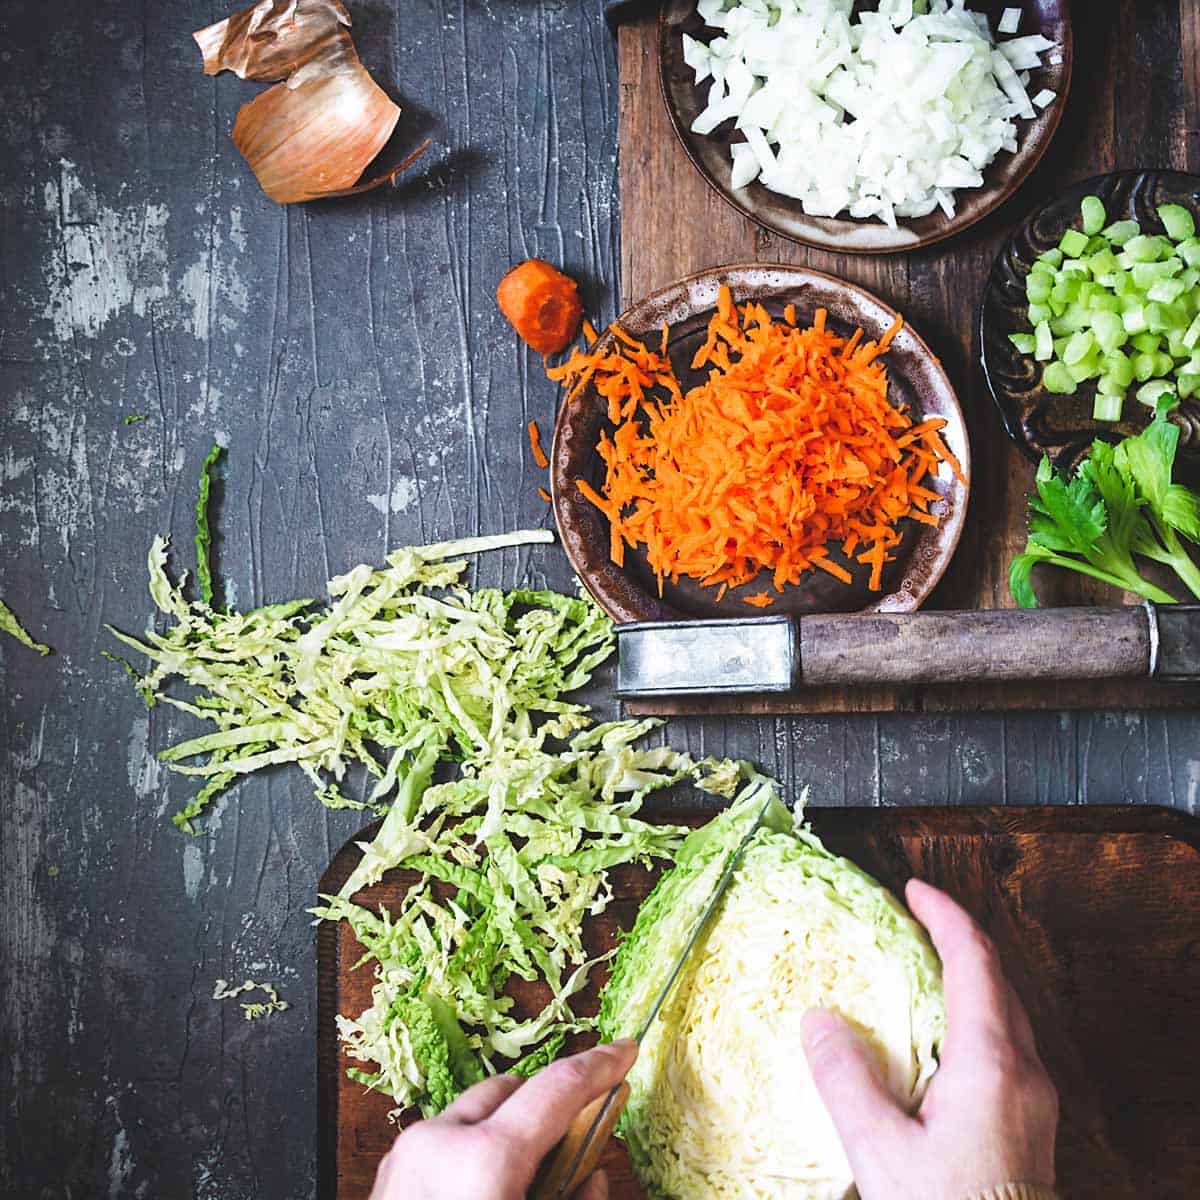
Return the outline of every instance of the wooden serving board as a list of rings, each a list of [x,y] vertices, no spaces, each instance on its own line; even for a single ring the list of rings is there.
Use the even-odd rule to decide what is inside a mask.
[[[1200,147],[1197,84],[1200,56],[1200,6],[1162,6],[1162,77],[1150,81],[1134,70],[1126,46],[1135,0],[1093,0],[1075,7],[1075,76],[1063,123],[1046,157],[1015,197],[984,221],[949,242],[912,253],[874,257],[820,252],[771,235],[728,206],[696,172],[675,138],[660,91],[653,13],[619,28],[621,241],[622,295],[626,306],[675,280],[712,266],[752,262],[800,264],[858,283],[901,311],[944,363],[964,408],[973,450],[972,498],[967,524],[954,561],[926,607],[953,609],[1010,607],[1007,566],[1025,544],[1026,495],[1033,484],[1033,469],[1007,437],[981,375],[974,329],[987,275],[1004,239],[1034,208],[1067,184],[1120,168],[1155,167],[1200,171]],[[1108,682],[807,690],[799,696],[640,701],[627,707],[636,714],[766,713],[1197,707],[1200,688],[1116,679]],[[1037,584],[1044,604],[1120,603],[1120,594],[1067,573],[1041,570]],[[1166,94],[1165,85],[1176,70],[1185,82],[1182,95]]]
[[[1174,810],[1132,807],[1060,808],[814,809],[811,823],[830,848],[852,858],[897,892],[912,874],[948,889],[984,924],[999,945],[1008,973],[1030,1012],[1043,1056],[1060,1092],[1059,1176],[1066,1200],[1188,1200],[1200,1194],[1200,1028],[1195,1014],[1200,975],[1200,822]],[[318,1031],[319,1195],[322,1200],[367,1200],[377,1162],[395,1135],[387,1120],[390,1102],[345,1079],[349,1061],[337,1044],[335,1017],[339,1011],[356,1015],[370,1003],[371,969],[351,970],[362,949],[344,922],[323,924],[318,931]],[[618,930],[629,927],[655,875],[631,866],[613,872],[615,899],[605,915],[588,923],[587,943],[594,952],[612,947]],[[641,1198],[622,1146],[614,1141],[605,1158],[615,1200]],[[353,841],[341,850],[320,883],[320,892],[337,892],[361,856]],[[369,904],[393,904],[410,880],[397,870],[359,898]],[[712,813],[671,809],[663,819],[699,823]],[[583,996],[579,1011],[595,1011],[595,987]],[[519,1013],[539,997],[516,991]]]

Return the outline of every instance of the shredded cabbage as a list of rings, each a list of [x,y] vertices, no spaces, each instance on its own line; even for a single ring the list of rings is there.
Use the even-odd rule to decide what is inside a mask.
[[[559,697],[583,685],[613,648],[612,624],[592,602],[547,591],[466,591],[459,586],[469,553],[552,540],[549,533],[532,532],[397,550],[382,571],[362,565],[328,583],[328,608],[303,599],[242,614],[216,612],[207,600],[190,601],[166,571],[166,542],[156,538],[149,553],[150,595],[173,624],[140,640],[112,632],[155,664],[138,685],[150,703],[159,698],[216,725],[214,731],[161,752],[171,769],[207,781],[175,822],[189,832],[209,799],[240,776],[291,761],[307,773],[325,805],[386,811],[387,816],[340,895],[323,897],[317,918],[349,921],[376,973],[372,1006],[356,1017],[338,1016],[339,1033],[354,1058],[376,1066],[352,1077],[428,1114],[439,1111],[467,1086],[498,1069],[532,1072],[555,1057],[568,1034],[594,1025],[571,1010],[592,966],[582,942],[583,919],[602,912],[610,899],[606,870],[616,864],[670,857],[686,830],[643,822],[637,814],[648,792],[688,779],[722,796],[732,797],[744,770],[738,763],[695,760],[667,747],[637,748],[654,721],[594,725],[586,707]],[[399,865],[413,872],[415,881],[398,906],[376,912],[352,902],[353,895]],[[548,998],[540,1013],[518,1018],[504,989],[513,976],[541,983]],[[357,763],[374,783],[359,801],[342,791],[347,770]],[[199,690],[189,702],[166,693],[175,676]],[[458,778],[434,784],[435,770],[449,758],[460,764]],[[269,1001],[245,1008],[248,1016],[267,1015],[284,1003],[268,992]]]
[[[25,646],[44,656],[51,654],[51,647],[38,642],[21,626],[13,611],[0,599],[0,631],[9,635]]]
[[[585,709],[558,696],[581,686],[613,649],[611,623],[592,602],[545,591],[465,591],[458,585],[468,563],[463,555],[501,547],[552,541],[549,531],[532,532],[395,550],[382,571],[361,565],[328,583],[329,607],[320,612],[308,598],[228,615],[187,597],[166,572],[167,542],[156,537],[149,552],[150,590],[154,603],[175,622],[162,634],[149,630],[140,640],[110,629],[117,639],[150,658],[155,667],[139,682],[143,693],[213,723],[217,730],[170,747],[159,755],[174,771],[206,780],[205,786],[174,821],[189,833],[206,805],[238,777],[278,763],[294,762],[309,776],[326,806],[386,810],[416,767],[432,769],[443,753],[469,760],[494,758],[516,742],[569,734],[585,723]],[[375,784],[362,800],[345,795],[340,786],[353,763],[364,766]],[[190,702],[165,692],[175,676],[200,691]]]
[[[644,822],[635,815],[649,792],[687,779],[727,797],[741,776],[736,764],[698,761],[668,748],[636,749],[633,743],[658,722],[602,724],[577,734],[556,754],[530,738],[486,763],[468,764],[460,780],[426,787],[411,805],[396,803],[339,896],[325,896],[314,916],[348,920],[377,972],[372,1005],[355,1019],[338,1016],[339,1033],[354,1058],[377,1065],[373,1072],[356,1071],[353,1078],[396,1099],[395,1114],[414,1103],[430,1116],[472,1083],[499,1069],[530,1073],[554,1058],[568,1034],[594,1027],[594,1021],[574,1015],[571,1005],[597,961],[589,958],[582,941],[583,918],[603,912],[611,897],[605,872],[615,864],[672,857],[687,829]],[[375,912],[352,902],[350,896],[398,865],[416,873],[401,905]],[[550,997],[534,1017],[517,1018],[504,991],[512,976],[543,982]]]
[[[1055,44],[1037,34],[995,43],[985,15],[967,10],[964,0],[880,0],[877,11],[857,11],[853,0],[699,0],[699,13],[719,34],[707,43],[683,35],[684,58],[699,84],[711,78],[708,104],[693,124],[693,131],[705,135],[732,118],[745,138],[731,144],[731,186],[737,190],[758,179],[769,189],[798,199],[810,215],[876,218],[895,228],[898,218],[922,217],[940,207],[952,217],[957,189],[981,187],[984,171],[1001,150],[1017,150],[1016,118],[1033,119],[1037,114],[1027,95],[1028,74]]]
[[[800,1021],[810,1006],[839,1010],[864,1036],[893,1095],[910,1110],[916,1108],[934,1071],[945,1022],[939,961],[923,931],[887,891],[852,863],[833,854],[778,801],[752,840],[717,912],[645,1040],[629,1079],[632,1092],[619,1127],[639,1176],[652,1195],[683,1200],[768,1199],[845,1200],[856,1195],[850,1166],[807,1068],[800,1038]],[[642,906],[633,930],[620,949],[601,1003],[600,1030],[607,1039],[629,1036],[639,1028],[724,869],[725,862],[775,785],[759,776],[751,781],[733,806],[687,838],[672,869]]]

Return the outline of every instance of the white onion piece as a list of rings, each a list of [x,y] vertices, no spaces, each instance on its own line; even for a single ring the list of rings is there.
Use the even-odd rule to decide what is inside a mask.
[[[1009,35],[1018,33],[1022,13],[1020,8],[1005,8],[997,27],[999,33]]]
[[[835,216],[843,212],[889,224],[941,210],[952,217],[957,189],[982,187],[985,171],[1000,152],[1017,150],[1017,119],[1038,116],[1027,89],[1029,74],[1056,45],[1037,34],[995,43],[984,14],[967,10],[964,0],[880,0],[876,11],[856,13],[852,0],[699,0],[698,11],[709,26],[722,32],[707,45],[687,36],[683,40],[684,59],[699,84],[712,78],[707,105],[691,126],[704,136],[732,118],[746,140],[731,145],[731,186],[737,190],[756,180],[776,192],[796,198],[811,215]],[[1005,25],[1019,28],[1020,9],[1007,11]]]

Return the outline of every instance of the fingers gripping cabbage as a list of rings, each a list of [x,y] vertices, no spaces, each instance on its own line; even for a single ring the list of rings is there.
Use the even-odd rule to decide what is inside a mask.
[[[787,1197],[791,1200],[849,1200],[856,1195],[849,1164],[807,1068],[800,1037],[801,1017],[813,1005],[838,1010],[860,1032],[876,1057],[881,1077],[905,1108],[916,1108],[933,1073],[945,1022],[939,961],[924,933],[889,892],[847,860],[834,856],[777,801],[752,840],[719,909],[649,1034],[629,1079],[632,1095],[619,1125],[637,1172],[652,1195],[680,1200]],[[761,807],[770,780],[754,780],[729,810],[687,838],[672,869],[648,898],[619,953],[602,999],[600,1026],[605,1038],[629,1037],[640,1026],[733,850]]]

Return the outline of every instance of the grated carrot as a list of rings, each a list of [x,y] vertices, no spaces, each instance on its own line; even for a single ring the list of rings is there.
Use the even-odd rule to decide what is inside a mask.
[[[549,465],[549,461],[542,448],[539,429],[536,422],[531,420],[527,426],[532,455],[537,466],[542,469],[546,469]]]
[[[552,498],[545,488],[539,487],[537,490],[538,495],[545,503],[549,504],[552,502]]]
[[[944,464],[962,480],[962,468],[939,435],[947,422],[937,417],[918,423],[889,401],[887,373],[881,359],[902,326],[900,317],[876,343],[858,330],[847,340],[828,329],[826,310],[817,310],[810,328],[797,328],[794,309],[777,323],[760,304],[737,305],[725,286],[691,367],[707,373],[703,381],[685,392],[668,358],[666,332],[654,351],[619,328],[548,372],[575,400],[590,384],[610,421],[596,448],[607,472],[600,492],[579,479],[576,486],[610,521],[611,558],[621,566],[626,548],[643,547],[660,584],[688,577],[720,589],[740,587],[769,570],[776,592],[817,568],[849,585],[852,571],[829,556],[838,545],[847,564],[868,566],[870,589],[881,590],[883,573],[902,537],[900,523],[907,518],[935,526],[941,519],[929,510],[942,496],[925,483]],[[772,604],[771,593],[761,592],[741,599],[757,608]]]

